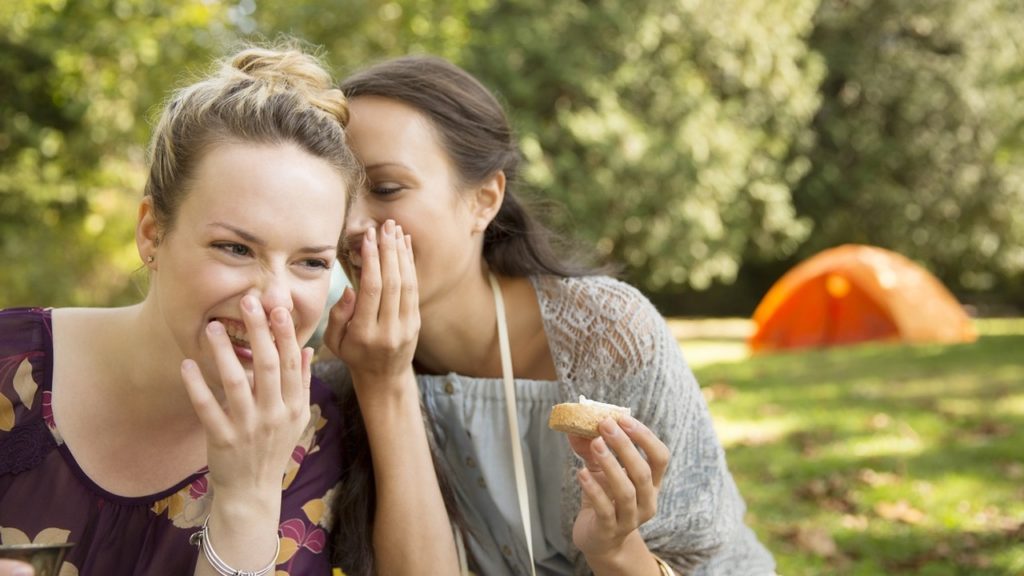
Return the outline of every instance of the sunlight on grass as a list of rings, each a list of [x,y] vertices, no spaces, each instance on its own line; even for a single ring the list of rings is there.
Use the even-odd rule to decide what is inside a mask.
[[[776,556],[780,573],[787,576],[924,574],[939,576],[998,576],[1024,574],[1024,319],[978,320],[980,339],[974,344],[909,346],[876,344],[747,357],[740,322],[703,322],[694,328],[677,321],[673,329],[703,388],[732,472],[749,507],[748,523]],[[714,333],[715,326],[727,328],[727,335]]]
[[[855,456],[861,458],[883,456],[894,456],[899,455],[904,456],[918,454],[923,450],[924,446],[920,438],[912,435],[900,436],[886,436],[873,436],[855,440],[850,440],[834,445],[830,451],[825,452],[826,455],[831,454],[844,457]]]
[[[716,422],[716,430],[725,449],[736,445],[753,446],[775,443],[790,434],[797,427],[797,421],[789,419],[765,419],[756,421],[746,420],[732,420]]]
[[[749,355],[745,341],[727,340],[697,340],[685,342],[680,344],[686,359],[692,368],[723,362],[733,362],[746,359]]]

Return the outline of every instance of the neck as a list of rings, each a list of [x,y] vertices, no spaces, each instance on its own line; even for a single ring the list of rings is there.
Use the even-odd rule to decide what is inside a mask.
[[[147,300],[142,303],[131,307],[116,310],[110,328],[116,332],[111,357],[131,359],[122,367],[114,386],[138,421],[163,426],[171,422],[192,426],[197,418],[181,378],[180,365],[184,358],[180,352],[154,302]]]
[[[421,328],[415,357],[419,370],[433,374],[443,374],[451,372],[474,377],[501,377],[500,352],[498,348],[497,321],[493,294],[486,271],[453,284],[453,289],[431,302],[421,303]]]

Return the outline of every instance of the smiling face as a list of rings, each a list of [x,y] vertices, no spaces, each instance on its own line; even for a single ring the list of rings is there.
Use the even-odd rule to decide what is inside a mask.
[[[248,369],[247,340],[239,304],[243,295],[253,294],[268,313],[278,306],[288,309],[295,323],[298,342],[305,342],[312,334],[324,307],[345,211],[346,184],[340,174],[326,162],[291,144],[248,144],[228,142],[216,146],[204,154],[188,186],[171,230],[161,230],[148,203],[141,208],[137,237],[141,254],[154,254],[149,300],[154,300],[168,331],[184,356],[197,360],[207,378],[218,375],[204,330],[211,320],[222,321],[236,346],[236,353]]]
[[[349,207],[345,233],[347,246],[356,246],[367,229],[391,218],[412,236],[420,293],[420,305],[425,308],[435,299],[453,291],[468,274],[481,274],[482,234],[494,211],[487,203],[493,201],[476,186],[462,190],[454,167],[431,124],[421,112],[398,101],[364,95],[350,100],[351,119],[347,131],[350,146],[365,168],[369,190],[358,194]],[[358,280],[358,253],[345,266],[350,277]]]

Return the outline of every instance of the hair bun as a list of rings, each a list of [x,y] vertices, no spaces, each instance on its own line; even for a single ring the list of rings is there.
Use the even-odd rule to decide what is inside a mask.
[[[253,47],[240,51],[232,59],[229,65],[264,86],[269,95],[285,91],[294,91],[311,105],[333,116],[344,126],[348,124],[349,114],[347,100],[342,92],[333,86],[331,78],[317,58],[294,48],[274,49]]]

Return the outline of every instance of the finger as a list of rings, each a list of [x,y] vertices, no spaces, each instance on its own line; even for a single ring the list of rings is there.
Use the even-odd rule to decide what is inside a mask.
[[[226,437],[230,429],[230,424],[227,416],[214,395],[205,381],[196,363],[192,359],[187,359],[182,362],[180,369],[183,382],[187,393],[197,416],[210,438],[222,439]]]
[[[625,470],[628,477],[632,483],[636,494],[636,502],[641,521],[645,521],[654,516],[657,504],[657,489],[653,483],[651,467],[638,448],[616,421],[608,418],[599,425],[599,429],[604,440],[614,453]]]
[[[644,454],[651,470],[652,482],[655,488],[659,488],[668,466],[670,458],[670,450],[646,425],[631,417],[625,417],[619,421],[620,426]]]
[[[351,322],[365,328],[376,327],[381,297],[381,277],[379,253],[377,239],[377,229],[369,227],[363,237],[362,248],[362,265],[359,284],[359,292],[356,299],[355,311]]]
[[[349,324],[355,312],[355,293],[353,289],[347,286],[336,304],[330,309],[328,322],[323,337],[323,342],[334,355],[340,358],[341,343],[344,339]]]
[[[631,530],[639,526],[636,498],[636,488],[616,457],[609,448],[603,437],[598,437],[592,441],[592,449],[604,475],[602,484],[614,503],[617,520]]]
[[[206,334],[211,346],[227,404],[227,413],[231,415],[231,419],[247,417],[252,411],[254,404],[249,379],[242,366],[226,333],[224,326],[218,321],[214,321],[207,325]]]
[[[616,532],[616,512],[614,503],[602,487],[596,480],[590,470],[584,468],[577,471],[577,475],[583,497],[594,511],[597,517],[599,526],[603,532]]]
[[[299,345],[295,331],[295,326],[289,313],[284,307],[278,307],[271,311],[270,321],[280,365],[280,396],[286,405],[294,409],[298,408],[303,403],[302,399],[306,385],[303,372],[303,351]]]
[[[397,250],[399,242],[396,237],[396,223],[392,220],[387,220],[384,225],[379,242],[382,291],[378,322],[383,326],[398,327],[402,280],[400,273]]]
[[[592,438],[588,438],[572,434],[566,434],[572,449],[583,462],[585,466],[595,472],[600,472],[600,467],[596,462],[591,446]]]
[[[309,347],[302,348],[302,382],[305,389],[311,389],[311,365],[315,352],[313,348]],[[307,394],[307,399],[306,403],[308,404],[308,391]]]
[[[413,257],[411,239],[411,235],[402,235],[398,248],[399,267],[401,278],[401,297],[399,314],[404,325],[418,330],[419,324],[418,301],[418,280]],[[401,232],[401,226],[398,231]]]
[[[257,404],[265,409],[274,406],[279,406],[281,402],[281,364],[278,349],[274,341],[266,312],[256,297],[252,295],[245,295],[241,301],[242,315],[246,328],[253,357],[253,393]],[[289,317],[288,324],[292,324]]]

